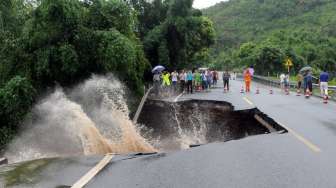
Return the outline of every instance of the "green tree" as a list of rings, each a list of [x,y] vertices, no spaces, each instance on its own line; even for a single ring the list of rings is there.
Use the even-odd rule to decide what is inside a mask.
[[[129,6],[125,3],[119,0],[93,0],[88,9],[88,13],[87,13],[85,18],[87,23],[86,25],[90,28],[94,30],[109,30],[111,27],[117,30],[121,33],[129,37],[135,34],[133,33],[135,26],[135,12],[131,10]]]
[[[58,83],[64,86],[69,86],[82,80],[94,73],[115,73],[137,94],[141,94],[143,90],[143,76],[145,69],[149,69],[148,62],[144,54],[143,47],[135,32],[137,22],[134,10],[125,2],[118,0],[79,1],[57,0],[28,1],[18,0],[5,0],[0,3],[0,99],[1,106],[0,111],[0,147],[10,139],[25,116],[30,109],[37,93],[43,93],[46,87],[53,86]],[[5,17],[1,15],[6,11]]]
[[[269,46],[267,45],[260,48],[259,48],[257,53],[258,53],[256,61],[254,64],[254,67],[256,71],[256,73],[266,75],[266,72],[274,72],[274,70],[280,70],[278,71],[284,70],[285,55],[284,54],[279,48],[273,46]]]
[[[170,4],[167,18],[163,23],[152,30],[145,38],[144,44],[146,53],[152,65],[162,64],[174,69],[188,67],[193,67],[193,62],[195,62],[195,56],[200,54],[205,48],[209,48],[214,42],[215,34],[212,22],[208,19],[193,11],[192,6],[192,0],[173,0]]]
[[[167,0],[154,0],[150,2],[151,1],[143,0],[131,0],[131,4],[137,12],[137,16],[138,22],[137,27],[140,38],[143,39],[146,35],[146,34],[157,26],[161,24],[166,19],[169,6],[169,1]]]
[[[21,121],[27,112],[30,108],[33,102],[36,93],[30,82],[26,79],[19,76],[13,78],[0,89],[0,100],[2,107],[0,110],[0,119],[1,125],[8,125],[14,127]]]
[[[1,106],[0,111],[0,137],[1,135],[0,144],[0,148],[10,140],[17,129],[19,124],[24,119],[26,115],[29,111],[34,101],[34,98],[36,94],[35,90],[27,79],[18,76],[13,78],[0,89],[0,102]]]

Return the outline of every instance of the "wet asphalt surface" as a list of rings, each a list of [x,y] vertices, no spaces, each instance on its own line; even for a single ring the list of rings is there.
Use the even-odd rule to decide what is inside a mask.
[[[179,100],[199,99],[210,100],[222,100],[232,103],[236,110],[247,109],[257,107],[276,121],[288,127],[310,143],[319,148],[320,152],[314,150],[292,133],[259,135],[225,143],[215,143],[172,153],[162,153],[146,156],[116,156],[111,163],[86,186],[92,188],[130,188],[134,187],[145,188],[221,188],[225,187],[278,188],[288,187],[309,188],[336,188],[336,182],[336,104],[331,102],[327,105],[323,104],[321,99],[317,98],[306,99],[302,96],[298,97],[293,93],[287,96],[276,88],[274,95],[269,95],[269,88],[265,86],[260,86],[260,95],[255,94],[256,85],[252,85],[252,94],[241,94],[240,91],[242,83],[238,81],[232,81],[230,93],[223,93],[223,88],[214,89],[208,93],[201,93],[181,96]],[[6,187],[21,187],[50,188],[70,186],[100,161],[103,157],[92,157],[90,158],[76,158],[51,160],[33,173],[25,174],[21,172],[15,175],[17,181],[13,181],[7,172],[11,170],[11,166],[0,168],[0,179],[2,183],[11,180],[12,184]],[[249,104],[246,99],[254,104]]]

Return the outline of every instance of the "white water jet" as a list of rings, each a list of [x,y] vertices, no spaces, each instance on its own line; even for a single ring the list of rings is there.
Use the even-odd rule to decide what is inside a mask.
[[[192,123],[191,128],[192,129],[183,129],[181,125],[181,121],[179,119],[180,115],[177,108],[179,106],[175,103],[172,104],[172,105],[174,112],[174,118],[176,122],[177,126],[177,132],[179,136],[179,138],[177,138],[178,143],[180,144],[180,148],[183,149],[187,149],[191,146],[189,145],[198,144],[202,144],[207,143],[206,134],[207,131],[205,122],[204,121],[199,113],[198,106],[195,106],[196,110],[194,110],[192,116],[186,117],[183,118],[189,118],[190,122]],[[192,119],[192,118],[196,118],[196,124]]]
[[[68,95],[65,94],[62,89],[58,89],[52,94],[35,105],[30,115],[22,126],[23,128],[18,136],[9,146],[5,154],[10,163],[49,157],[56,157],[99,154],[114,153],[147,152],[151,152],[156,151],[138,132],[136,125],[133,125],[128,116],[129,111],[124,98],[124,88],[122,84],[113,77],[94,76],[75,88],[68,91]]]

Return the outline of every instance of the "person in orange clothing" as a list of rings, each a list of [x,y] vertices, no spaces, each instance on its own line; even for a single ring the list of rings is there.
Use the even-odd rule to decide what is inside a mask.
[[[244,74],[244,78],[245,82],[246,92],[250,92],[250,88],[252,75],[251,74],[249,70],[250,69],[247,69]]]

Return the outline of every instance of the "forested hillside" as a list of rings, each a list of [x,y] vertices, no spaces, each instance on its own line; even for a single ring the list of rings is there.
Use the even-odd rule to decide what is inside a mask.
[[[44,93],[47,88],[52,88],[56,86],[70,87],[93,74],[101,74],[112,73],[117,76],[136,94],[141,95],[143,91],[144,74],[151,71],[151,67],[161,63],[170,69],[181,67],[191,66],[196,56],[205,52],[214,41],[214,30],[211,21],[204,17],[200,11],[192,8],[193,0],[156,0],[152,1],[140,0],[0,0],[0,7],[0,143],[0,150],[12,137],[20,127],[21,122],[29,112],[36,99]]]
[[[224,64],[229,67],[236,66],[244,66],[250,64],[254,64],[260,73],[272,72],[284,68],[280,63],[284,61],[284,58],[289,57],[295,59],[296,70],[303,65],[307,64],[316,67],[316,69],[322,69],[326,67],[329,71],[336,71],[336,39],[336,0],[232,0],[230,1],[221,3],[208,9],[204,10],[204,14],[214,21],[215,28],[218,36],[216,46],[213,54],[216,54],[217,66]]]

